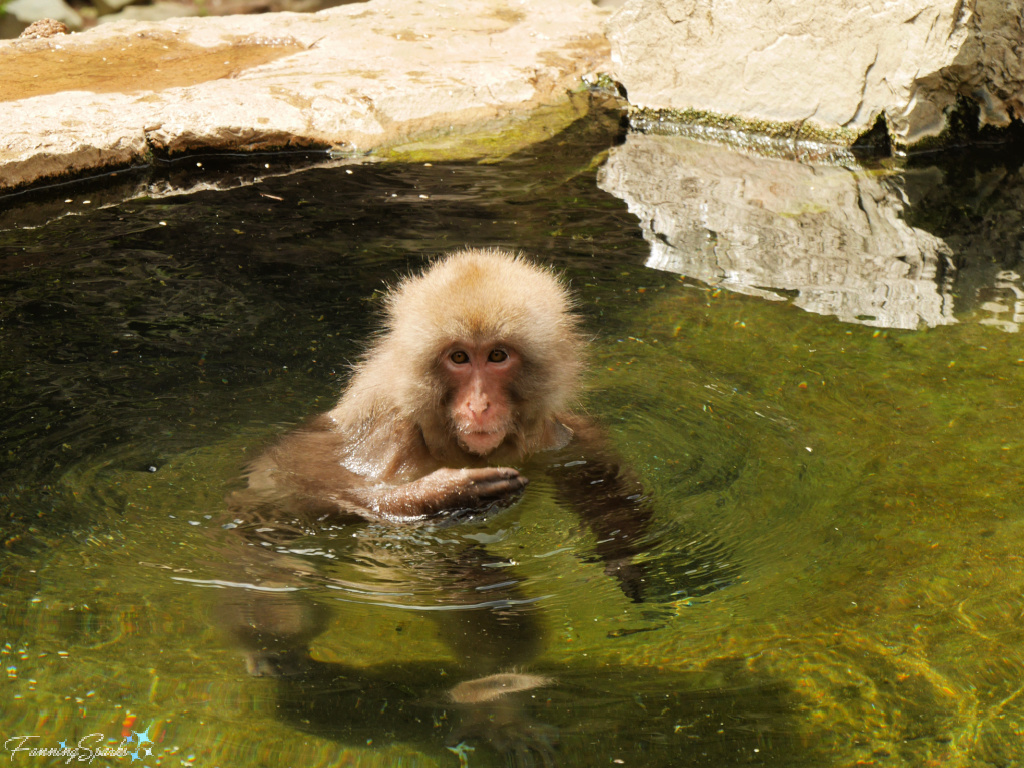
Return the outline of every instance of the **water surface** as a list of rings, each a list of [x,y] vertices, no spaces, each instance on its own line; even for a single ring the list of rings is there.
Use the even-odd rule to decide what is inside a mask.
[[[229,190],[92,207],[73,186],[47,202],[77,214],[0,233],[0,486],[3,695],[0,735],[51,748],[98,734],[112,745],[138,731],[153,739],[145,765],[502,765],[509,743],[500,708],[483,724],[449,695],[474,663],[455,635],[510,606],[503,569],[514,575],[519,650],[532,646],[513,671],[546,679],[520,697],[514,719],[532,724],[524,756],[565,765],[1007,765],[1023,759],[1024,696],[1020,379],[1024,345],[1018,332],[1021,166],[1009,155],[933,158],[896,169],[817,168],[673,143],[663,179],[638,163],[651,155],[639,136],[614,149],[615,123],[591,118],[536,150],[498,164],[368,165],[315,169]],[[584,408],[602,423],[651,498],[643,602],[635,602],[593,556],[595,541],[542,477],[510,511],[448,529],[397,532],[382,526],[345,526],[287,543],[304,600],[321,623],[311,642],[315,665],[290,679],[254,678],[215,618],[225,601],[224,503],[248,458],[290,427],[333,402],[370,332],[384,286],[441,251],[464,245],[518,247],[566,271],[593,339]],[[444,564],[468,551],[495,574],[493,593],[468,591]],[[18,752],[22,765],[47,761]]]

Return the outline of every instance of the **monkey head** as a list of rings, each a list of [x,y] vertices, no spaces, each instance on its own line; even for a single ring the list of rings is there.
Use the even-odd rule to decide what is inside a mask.
[[[405,279],[387,296],[384,334],[378,347],[395,367],[392,396],[399,411],[418,423],[429,445],[441,442],[456,443],[466,453],[483,458],[505,444],[524,454],[552,415],[563,410],[575,393],[581,368],[579,321],[564,283],[551,271],[513,253],[486,249],[469,249],[447,255],[420,274]]]

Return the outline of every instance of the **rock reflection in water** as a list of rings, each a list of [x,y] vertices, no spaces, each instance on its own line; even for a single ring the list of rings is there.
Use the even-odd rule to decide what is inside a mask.
[[[804,164],[793,161],[747,155],[734,150],[680,138],[631,134],[623,145],[615,148],[599,174],[598,186],[626,201],[652,248],[647,266],[677,273],[738,292],[780,300],[795,291],[794,304],[809,311],[871,326],[898,328],[931,327],[955,322],[949,283],[954,269],[951,250],[943,240],[904,221],[905,198],[895,180],[859,169]]]

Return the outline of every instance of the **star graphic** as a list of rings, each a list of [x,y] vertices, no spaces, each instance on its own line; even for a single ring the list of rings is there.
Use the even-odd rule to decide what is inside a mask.
[[[67,745],[65,741],[63,741],[59,742],[59,744],[62,749],[66,749],[67,747]]]
[[[133,754],[133,763],[134,761],[134,754],[138,754],[140,753],[146,756],[152,756],[152,749],[146,745],[156,743],[150,738],[149,734],[152,724],[143,731],[139,732],[134,732],[137,740],[138,746],[137,752]]]
[[[129,755],[132,759],[133,764],[136,760],[141,760],[142,758],[138,751],[133,752],[129,753]]]
[[[152,744],[153,740],[150,736],[150,730],[153,726],[152,725],[143,731],[133,731],[140,744]]]

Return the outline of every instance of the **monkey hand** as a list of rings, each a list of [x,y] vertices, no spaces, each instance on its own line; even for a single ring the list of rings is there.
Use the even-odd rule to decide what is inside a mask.
[[[460,512],[472,511],[509,498],[521,492],[528,483],[528,479],[516,470],[508,467],[485,467],[469,469],[456,469],[444,468],[436,471],[418,481],[421,486],[420,491],[426,494],[423,502],[441,514],[458,516]]]
[[[376,505],[379,514],[397,519],[409,520],[422,517],[423,510],[427,510],[430,518],[442,517],[454,517],[509,499],[523,490],[529,481],[515,469],[506,467],[485,467],[465,469],[443,468],[379,496]]]

